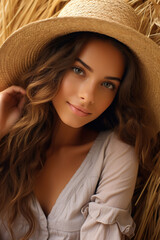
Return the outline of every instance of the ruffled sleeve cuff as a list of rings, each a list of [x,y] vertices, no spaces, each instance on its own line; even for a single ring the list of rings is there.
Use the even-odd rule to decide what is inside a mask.
[[[85,206],[81,209],[81,211],[83,215],[86,219],[87,222],[87,220],[88,215],[92,220],[92,224],[94,220],[95,223],[100,223],[107,226],[105,226],[106,230],[107,230],[108,225],[118,224],[117,225],[122,235],[126,235],[127,237],[132,238],[134,235],[135,228],[135,224],[130,214],[129,208],[128,210],[127,210],[116,208],[111,207],[106,205],[107,204],[101,204],[93,202],[91,202]]]

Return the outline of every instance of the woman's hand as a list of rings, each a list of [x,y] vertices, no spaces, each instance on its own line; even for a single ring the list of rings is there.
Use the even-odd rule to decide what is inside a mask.
[[[0,93],[0,139],[7,134],[12,126],[17,122],[21,115],[23,107],[24,107],[25,99],[25,90],[22,88],[18,86],[11,86]]]

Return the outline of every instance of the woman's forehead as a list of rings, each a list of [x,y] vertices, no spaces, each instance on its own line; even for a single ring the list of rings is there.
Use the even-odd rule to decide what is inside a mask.
[[[81,61],[88,66],[93,73],[94,69],[96,71],[102,72],[107,74],[111,74],[122,75],[124,71],[124,67],[125,63],[124,57],[120,50],[114,46],[110,40],[105,40],[97,39],[93,38],[86,42],[77,57]]]

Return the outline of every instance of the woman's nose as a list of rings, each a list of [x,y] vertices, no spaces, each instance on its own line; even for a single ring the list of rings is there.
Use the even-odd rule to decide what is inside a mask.
[[[87,80],[84,81],[80,84],[78,92],[79,96],[80,99],[84,101],[83,102],[87,103],[88,104],[92,104],[94,103],[95,95],[95,88],[92,80],[87,79]]]

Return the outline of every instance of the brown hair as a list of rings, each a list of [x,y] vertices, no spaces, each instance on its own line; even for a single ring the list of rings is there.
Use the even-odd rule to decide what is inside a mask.
[[[4,215],[14,240],[14,235],[13,224],[18,215],[22,214],[28,223],[29,227],[28,231],[22,239],[27,240],[34,232],[36,225],[36,220],[30,206],[30,201],[33,195],[33,184],[35,173],[42,168],[45,160],[45,154],[50,144],[56,116],[51,101],[53,97],[57,92],[66,70],[71,67],[83,45],[90,39],[94,37],[104,40],[111,41],[124,54],[126,61],[126,68],[120,88],[115,99],[109,108],[97,119],[86,126],[100,130],[111,129],[115,129],[120,138],[125,142],[135,147],[137,153],[140,160],[146,167],[149,166],[150,156],[150,141],[153,136],[152,129],[150,126],[149,115],[144,103],[142,94],[143,82],[138,70],[138,61],[134,55],[128,48],[116,40],[109,37],[94,33],[79,32],[70,34],[56,38],[44,47],[38,57],[34,65],[29,68],[20,78],[20,85],[27,90],[27,101],[21,118],[10,131],[10,133],[1,140],[0,149],[1,154],[0,171],[0,189],[4,189],[0,193],[0,215]]]

